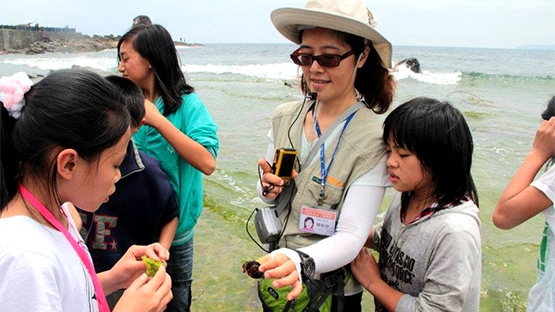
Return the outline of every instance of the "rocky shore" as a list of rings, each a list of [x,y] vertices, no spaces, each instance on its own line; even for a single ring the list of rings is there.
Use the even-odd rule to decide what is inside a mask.
[[[108,49],[113,49],[117,47],[117,43],[120,37],[111,35],[105,36],[101,36],[95,35],[91,37],[84,35],[79,38],[71,39],[51,39],[46,37],[41,41],[36,41],[24,49],[18,49],[0,50],[0,54],[26,54],[30,55],[57,52],[77,53],[82,52],[100,51]]]
[[[73,53],[92,52],[96,52],[108,49],[115,49],[120,38],[120,36],[107,35],[103,36],[94,35],[91,37],[84,34],[82,37],[74,39],[50,39],[46,37],[41,41],[36,41],[27,48],[25,49],[16,49],[4,50],[0,49],[0,54],[25,54],[30,55],[57,52]],[[191,44],[179,42],[176,42],[176,45],[189,46],[203,46],[200,44]]]

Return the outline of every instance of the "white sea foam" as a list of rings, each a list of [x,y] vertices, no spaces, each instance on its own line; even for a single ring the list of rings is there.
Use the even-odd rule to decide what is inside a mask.
[[[293,79],[297,77],[297,65],[286,63],[281,64],[270,64],[258,65],[254,64],[246,65],[219,65],[215,64],[199,65],[183,65],[183,71],[191,73],[209,73],[220,74],[229,73],[261,78],[274,79]]]
[[[444,85],[456,85],[462,78],[463,73],[459,71],[451,73],[436,73],[429,71],[425,70],[420,73],[415,73],[411,71],[408,67],[404,66],[399,66],[396,70],[392,72],[394,77],[397,81],[411,78],[421,82],[433,84]]]
[[[191,49],[195,48],[199,48],[201,46],[194,46],[180,45],[176,45],[176,49],[179,50]]]
[[[84,55],[78,55],[67,57],[52,57],[52,55],[45,55],[40,57],[24,57],[4,60],[3,63],[15,65],[25,65],[43,70],[55,70],[71,68],[74,65],[93,68],[106,71],[110,71],[110,69],[117,67],[117,60],[113,57],[103,57]]]

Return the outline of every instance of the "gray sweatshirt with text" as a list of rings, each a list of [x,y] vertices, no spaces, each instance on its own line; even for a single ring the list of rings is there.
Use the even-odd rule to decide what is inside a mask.
[[[375,226],[373,241],[375,249],[380,253],[379,264],[382,279],[392,287],[404,293],[394,311],[479,311],[481,272],[481,246],[479,210],[471,200],[460,205],[438,211],[431,215],[423,217],[412,224],[406,225],[401,222],[400,193],[393,200],[382,223]],[[387,311],[380,303],[376,301],[376,311]]]

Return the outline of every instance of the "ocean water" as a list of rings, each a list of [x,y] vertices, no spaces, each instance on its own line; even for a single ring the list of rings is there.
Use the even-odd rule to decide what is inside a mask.
[[[503,231],[492,226],[491,215],[498,198],[530,148],[536,130],[541,120],[540,115],[550,97],[555,95],[555,50],[486,49],[396,46],[393,55],[394,62],[414,56],[421,62],[422,74],[416,74],[403,67],[393,73],[397,82],[394,107],[417,96],[428,96],[450,101],[463,112],[472,130],[475,146],[473,173],[479,192],[482,225],[483,269],[481,311],[525,311],[528,290],[535,282],[535,259],[539,244],[543,221],[539,215],[511,231]],[[211,44],[201,47],[178,49],[188,83],[193,85],[210,110],[219,126],[221,145],[216,173],[205,178],[205,205],[212,211],[224,216],[228,222],[243,224],[254,208],[262,205],[256,194],[257,160],[265,154],[271,115],[276,105],[300,98],[297,67],[287,57],[296,47],[286,44]],[[113,73],[117,72],[116,51],[110,50],[101,52],[77,54],[55,53],[31,56],[21,55],[0,55],[0,76],[22,71],[35,75],[76,65]]]

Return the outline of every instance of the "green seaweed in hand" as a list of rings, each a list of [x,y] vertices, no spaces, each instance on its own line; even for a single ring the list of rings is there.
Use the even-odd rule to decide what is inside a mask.
[[[142,256],[142,261],[146,264],[147,270],[146,268],[146,273],[149,277],[153,277],[156,273],[161,265],[163,265],[163,263],[161,260],[157,260],[157,261],[145,255]]]

